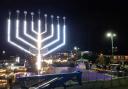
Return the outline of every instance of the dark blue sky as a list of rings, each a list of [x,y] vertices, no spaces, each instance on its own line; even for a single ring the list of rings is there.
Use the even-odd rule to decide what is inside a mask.
[[[62,16],[66,16],[67,18],[66,22],[67,26],[67,40],[68,40],[65,47],[62,47],[70,50],[74,46],[78,46],[82,50],[92,50],[98,52],[104,50],[105,50],[106,53],[111,52],[111,48],[110,39],[105,38],[105,33],[108,31],[112,31],[116,33],[117,33],[117,37],[113,40],[115,40],[114,45],[118,47],[118,53],[123,53],[128,54],[128,42],[127,38],[128,30],[128,16],[127,11],[128,13],[128,8],[127,1],[125,0],[80,0],[76,1],[72,0],[26,0],[1,0],[0,3],[0,50],[5,50],[14,54],[17,53],[15,52],[20,53],[21,50],[19,50],[13,46],[11,46],[7,43],[6,38],[6,21],[8,17],[8,11],[10,11],[14,12],[18,9],[22,11],[26,10],[31,12],[32,11],[37,12],[39,8],[40,9],[42,13],[52,14]],[[13,53],[12,50],[16,50]]]

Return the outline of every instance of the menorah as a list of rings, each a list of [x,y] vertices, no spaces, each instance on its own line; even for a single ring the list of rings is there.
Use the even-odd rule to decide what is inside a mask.
[[[41,65],[42,57],[44,57],[51,53],[55,51],[59,48],[65,45],[66,41],[66,32],[65,17],[63,17],[63,23],[62,30],[60,30],[60,18],[61,17],[57,16],[56,27],[54,27],[54,17],[55,16],[51,15],[51,21],[50,28],[48,28],[47,17],[48,17],[47,14],[44,14],[44,25],[42,23],[40,10],[38,13],[38,17],[36,26],[35,27],[34,14],[33,12],[29,13],[31,14],[31,20],[29,21],[27,21],[27,11],[24,11],[23,16],[24,14],[24,21],[20,20],[20,12],[18,9],[16,12],[16,20],[14,21],[11,20],[11,12],[9,12],[8,25],[8,29],[7,34],[8,42],[13,45],[22,50],[25,52],[37,57],[37,63],[36,61],[37,67],[38,71],[39,70],[41,69]],[[48,33],[48,29],[50,29],[50,34],[48,36],[44,37],[44,34]],[[47,51],[43,52],[41,51],[44,50],[47,49]],[[12,22],[16,22],[13,24],[12,26]],[[29,49],[33,49],[35,51],[33,51]],[[62,38],[62,43],[61,40],[61,36]],[[44,29],[42,28],[44,27]],[[28,30],[29,29],[31,30]],[[43,32],[42,30],[43,29]],[[44,43],[46,44],[43,44]],[[53,46],[55,47],[52,47]]]

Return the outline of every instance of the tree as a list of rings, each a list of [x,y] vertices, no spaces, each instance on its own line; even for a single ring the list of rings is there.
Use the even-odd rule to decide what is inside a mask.
[[[107,65],[111,62],[110,59],[110,57],[106,57],[105,55],[104,60],[104,64]]]
[[[85,59],[87,59],[89,61],[96,62],[96,60],[98,56],[95,54],[89,54],[91,55],[87,54],[83,54],[82,58]]]

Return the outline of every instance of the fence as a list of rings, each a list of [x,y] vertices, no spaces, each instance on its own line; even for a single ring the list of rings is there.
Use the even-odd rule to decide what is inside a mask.
[[[81,80],[82,76],[82,72],[71,72],[73,73],[68,73],[54,74],[39,75],[30,76],[26,77],[21,77],[16,79],[16,82],[19,83],[21,89],[27,89],[31,87],[33,87],[33,85],[39,86],[45,83],[54,79],[54,78],[58,78],[56,79],[60,78],[61,78],[61,80],[59,79],[60,83],[63,83],[61,82],[65,83],[70,80],[76,80],[74,81],[78,82],[79,85],[82,85],[82,80],[81,82],[82,78]],[[60,85],[56,83],[58,82],[53,83],[55,82],[51,83],[57,86],[54,86],[54,87],[58,87]],[[53,86],[50,86],[52,87],[53,87]]]

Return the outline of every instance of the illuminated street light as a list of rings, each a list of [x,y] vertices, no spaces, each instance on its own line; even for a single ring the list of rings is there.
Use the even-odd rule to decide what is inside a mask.
[[[80,48],[76,46],[74,46],[74,50],[78,51]]]
[[[112,57],[113,55],[113,47],[114,49],[113,44],[113,38],[117,36],[115,35],[117,34],[110,32],[108,34],[107,32],[107,37],[110,37],[111,39],[112,51]]]
[[[2,52],[4,55],[6,53],[4,49]]]
[[[74,50],[77,50],[77,47],[75,45]]]

